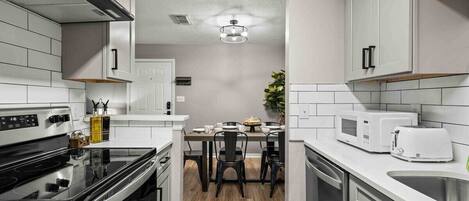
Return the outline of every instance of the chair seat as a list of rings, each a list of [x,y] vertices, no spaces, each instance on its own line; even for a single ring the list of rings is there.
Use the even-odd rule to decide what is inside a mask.
[[[242,154],[242,148],[241,147],[237,147],[236,150],[236,152],[234,153],[238,154]],[[225,147],[222,147],[219,152],[221,154],[225,154],[226,152],[225,151]]]
[[[219,159],[220,161],[229,162],[236,162],[243,161],[244,159],[242,154],[237,155],[239,154],[237,154],[234,161],[227,161],[226,159],[226,155],[222,154],[219,155]]]
[[[275,152],[279,152],[279,147],[275,147],[274,150]],[[266,151],[267,153],[267,147],[263,147],[262,150],[262,151]]]
[[[202,151],[200,150],[193,150],[191,151],[184,151],[184,155],[187,156],[202,156]]]
[[[277,155],[272,155],[274,156],[269,156],[268,158],[268,162],[270,163],[274,163],[280,166],[283,166],[284,164],[284,162],[280,161],[280,157]]]

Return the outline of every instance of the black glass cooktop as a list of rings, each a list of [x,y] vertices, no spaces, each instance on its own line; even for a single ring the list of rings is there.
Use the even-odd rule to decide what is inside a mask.
[[[99,187],[107,180],[113,177],[137,161],[154,154],[152,149],[70,149],[52,153],[39,158],[30,159],[7,167],[3,167],[0,171],[0,200],[35,200],[39,199],[62,200],[75,200],[75,198],[82,196],[91,189]]]

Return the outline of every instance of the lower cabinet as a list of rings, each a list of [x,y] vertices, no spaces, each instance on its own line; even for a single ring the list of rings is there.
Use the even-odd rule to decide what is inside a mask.
[[[158,161],[160,165],[159,166],[157,170],[157,201],[170,201],[170,180],[171,162],[170,153],[171,147],[169,147],[159,153],[158,156]]]
[[[364,182],[352,175],[350,175],[349,180],[349,201],[391,201],[393,200],[389,198]]]

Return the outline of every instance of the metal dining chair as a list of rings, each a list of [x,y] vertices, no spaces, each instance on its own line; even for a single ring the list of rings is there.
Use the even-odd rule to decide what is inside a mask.
[[[221,189],[223,181],[223,176],[226,169],[231,168],[235,170],[237,175],[237,179],[239,184],[242,197],[244,197],[244,184],[246,179],[245,174],[246,174],[245,167],[246,152],[247,150],[248,137],[246,133],[237,131],[220,131],[214,134],[215,150],[217,162],[216,175],[216,179],[217,187],[216,196],[217,198]],[[240,147],[242,150],[241,154],[238,153],[237,148]],[[223,146],[224,152],[219,151]],[[237,145],[241,144],[240,146]]]
[[[261,169],[259,178],[262,179],[263,174],[262,173],[268,166],[266,159],[267,159],[267,147],[265,147],[264,148],[263,143],[261,140],[260,145],[262,151],[261,160]],[[264,121],[263,126],[276,126],[280,127],[281,125],[280,123],[274,122],[265,122]],[[278,147],[272,152],[275,152],[271,154],[277,154],[278,156]],[[271,144],[273,143],[271,142],[266,142]],[[266,134],[267,136],[267,133]]]
[[[203,155],[201,150],[196,150],[192,149],[192,147],[189,141],[186,141],[187,144],[189,149],[188,151],[184,151],[184,167],[185,165],[187,160],[191,160],[196,162],[198,169],[200,181],[202,182],[202,178],[203,174],[202,171]],[[184,128],[182,131],[184,136],[188,135],[187,134]]]
[[[222,126],[238,126],[243,125],[239,122],[233,121],[227,121],[229,122],[224,122],[223,121]],[[238,154],[242,153],[242,152],[241,148],[237,147],[236,151]],[[220,150],[223,154],[224,152],[224,147],[223,146]],[[236,129],[237,131],[237,128]]]
[[[266,137],[267,149],[267,163],[271,170],[271,186],[270,197],[272,197],[274,192],[275,187],[277,183],[277,174],[280,169],[285,167],[285,130],[275,130],[268,133]],[[262,177],[261,181],[263,185],[264,183],[267,172],[267,168],[265,168],[262,173]],[[278,146],[274,146],[276,142]],[[278,148],[278,151],[275,149]]]

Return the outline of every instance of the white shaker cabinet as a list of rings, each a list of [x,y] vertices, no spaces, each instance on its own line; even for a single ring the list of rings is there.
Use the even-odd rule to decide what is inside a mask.
[[[130,82],[133,80],[132,71],[134,65],[135,47],[135,25],[134,21],[123,21],[121,22],[109,22],[81,23],[63,24],[62,27],[62,70],[64,79],[94,82]],[[120,4],[134,13],[135,7],[135,0],[119,0]]]
[[[349,201],[391,201],[393,200],[389,198],[383,194],[379,192],[367,184],[352,175],[349,178]]]
[[[444,1],[434,0],[346,0],[346,81],[378,79],[407,79],[438,76],[452,74],[469,73],[469,38],[462,36],[469,34],[469,14],[460,11],[469,8],[469,1],[453,0]]]

